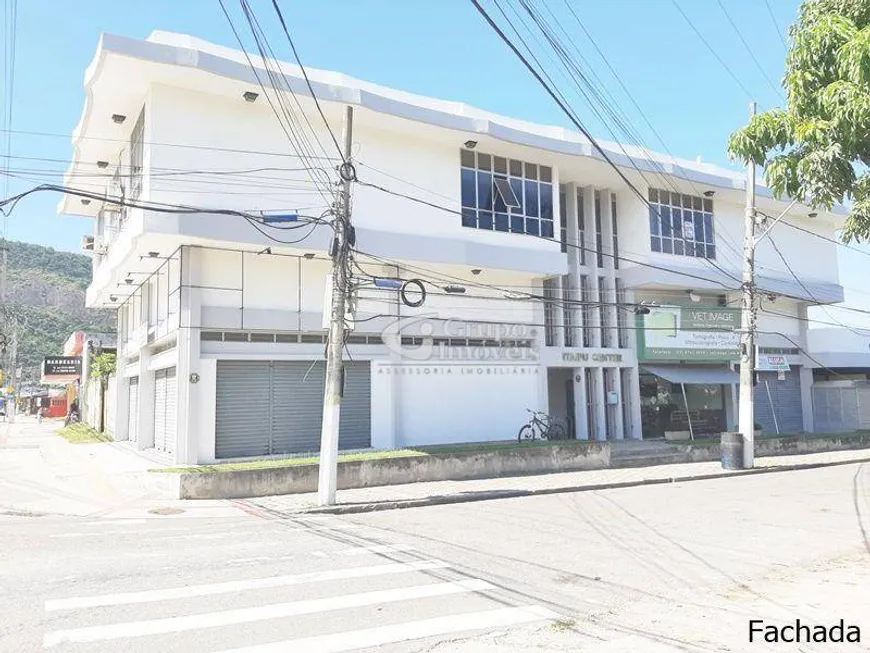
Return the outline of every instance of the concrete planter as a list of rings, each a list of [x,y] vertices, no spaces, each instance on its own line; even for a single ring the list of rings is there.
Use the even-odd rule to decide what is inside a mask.
[[[338,490],[429,481],[456,480],[600,469],[610,467],[611,448],[608,442],[575,443],[570,444],[513,449],[472,451],[467,453],[437,454],[344,462],[339,464],[337,484]],[[317,490],[318,472],[317,464],[221,472],[189,473],[179,474],[179,499],[224,499],[313,492]]]
[[[665,431],[664,435],[666,441],[683,441],[691,439],[691,431]]]

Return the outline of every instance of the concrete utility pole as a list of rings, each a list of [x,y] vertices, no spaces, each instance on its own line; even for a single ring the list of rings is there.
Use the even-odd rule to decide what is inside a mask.
[[[747,169],[745,218],[744,225],[744,255],[742,279],[741,346],[740,371],[740,388],[738,418],[738,430],[743,436],[743,466],[748,469],[754,467],[754,385],[756,313],[755,290],[755,234],[756,222],[755,199],[755,163],[749,162]],[[750,105],[750,117],[754,117],[757,105],[753,101]]]
[[[344,375],[342,355],[345,339],[345,320],[349,289],[348,264],[350,253],[349,237],[351,216],[351,185],[354,176],[351,161],[353,108],[347,106],[344,130],[344,161],[341,167],[342,187],[335,223],[335,237],[331,254],[333,262],[332,281],[331,317],[327,348],[325,385],[319,466],[318,499],[320,505],[334,505],[336,498],[338,446],[339,442],[340,410],[343,393]]]

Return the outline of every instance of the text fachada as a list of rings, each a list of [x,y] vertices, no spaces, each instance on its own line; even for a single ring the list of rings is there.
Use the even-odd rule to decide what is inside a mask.
[[[749,621],[749,642],[786,643],[860,643],[861,639],[860,628],[856,625],[847,625],[842,618],[838,623],[828,625],[810,625],[802,623],[800,619],[796,619],[794,623],[782,624],[770,624],[758,619]]]

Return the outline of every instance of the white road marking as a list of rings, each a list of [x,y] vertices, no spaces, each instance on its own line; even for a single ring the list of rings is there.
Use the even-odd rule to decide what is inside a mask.
[[[368,577],[449,567],[448,563],[437,560],[428,560],[418,562],[389,564],[312,572],[307,573],[184,586],[172,588],[60,599],[46,600],[45,611],[67,610],[114,605],[125,605],[229,593],[248,590],[287,586],[326,581]]]
[[[359,556],[413,551],[413,547],[406,545],[370,545],[372,546],[353,547],[342,549],[323,551],[319,550],[309,551],[302,551],[292,554],[277,556],[263,556],[236,558],[226,561],[226,565],[239,566],[261,562],[271,562],[297,559],[311,555],[317,557],[352,557]]]
[[[523,606],[413,621],[405,623],[303,638],[227,650],[219,653],[285,653],[289,651],[316,651],[320,653],[337,653],[448,634],[516,625],[558,618],[557,614],[539,606]]]
[[[495,589],[490,583],[480,580],[466,580],[352,594],[342,596],[282,603],[232,610],[167,618],[55,631],[46,633],[43,639],[44,648],[67,642],[89,642],[138,637],[208,628],[226,627],[231,625],[387,603]]]

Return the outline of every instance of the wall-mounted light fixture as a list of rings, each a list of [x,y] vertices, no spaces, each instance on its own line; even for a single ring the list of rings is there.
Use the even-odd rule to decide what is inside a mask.
[[[99,159],[96,163],[97,167],[101,169],[104,169],[108,167],[108,161],[100,160]]]
[[[686,293],[691,301],[694,303],[698,303],[701,301],[701,297],[694,292],[695,291],[690,289],[686,291]]]
[[[259,95],[257,92],[248,91],[243,94],[243,99],[247,102],[252,103],[256,101]]]
[[[82,205],[88,206],[91,202],[91,200],[86,198],[82,198],[81,201]]]
[[[715,191],[711,190],[708,190],[703,193],[705,197],[710,198],[714,196],[715,195]]]
[[[316,254],[314,253],[306,253],[303,255],[305,259],[310,260],[315,258]]]
[[[811,212],[807,214],[807,217],[812,218],[813,218],[817,217],[818,213],[816,212]]]
[[[472,149],[476,148],[477,144],[478,144],[477,141],[471,140],[467,140],[464,144],[467,149]]]
[[[480,269],[473,269],[472,268],[471,273],[476,276],[481,274],[482,270]]]
[[[116,124],[122,124],[126,120],[126,116],[121,114],[113,114],[112,117],[112,121]]]

